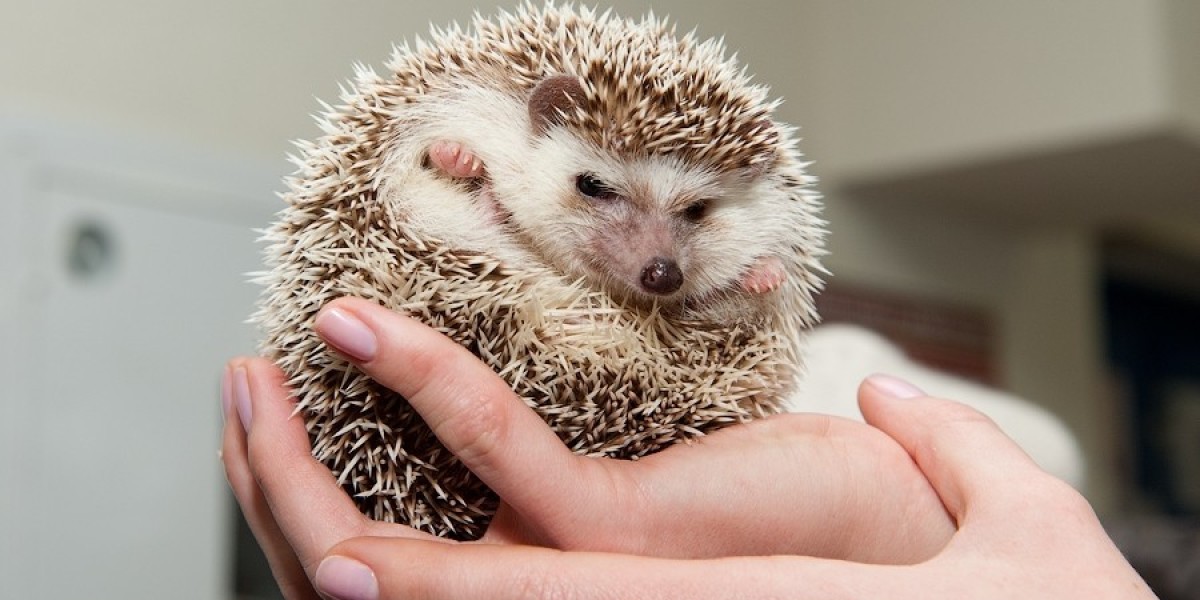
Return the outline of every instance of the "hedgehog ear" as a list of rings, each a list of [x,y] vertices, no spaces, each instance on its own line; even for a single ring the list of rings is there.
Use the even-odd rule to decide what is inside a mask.
[[[569,75],[555,75],[543,79],[533,90],[528,102],[529,115],[534,134],[542,135],[552,127],[563,122],[563,116],[572,112],[575,108],[583,106],[586,97],[580,78]]]
[[[777,159],[776,153],[772,151],[759,156],[755,161],[748,164],[744,169],[744,177],[749,180],[754,180],[759,178],[772,168]]]

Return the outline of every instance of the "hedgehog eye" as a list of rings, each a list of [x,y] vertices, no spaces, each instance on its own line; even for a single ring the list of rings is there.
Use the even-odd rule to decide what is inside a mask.
[[[579,192],[585,196],[598,199],[605,200],[615,199],[618,195],[614,190],[593,174],[589,173],[581,173],[576,178],[576,187]]]
[[[683,215],[687,220],[695,222],[701,220],[708,214],[711,204],[710,200],[703,199],[692,203],[683,210]]]

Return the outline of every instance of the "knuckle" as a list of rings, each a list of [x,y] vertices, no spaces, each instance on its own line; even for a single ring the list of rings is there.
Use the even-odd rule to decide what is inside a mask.
[[[844,434],[843,419],[820,413],[782,413],[762,419],[753,420],[735,427],[727,428],[714,432],[707,438],[701,438],[702,442],[714,436],[730,437],[741,436],[756,440],[768,439],[775,440],[782,444],[802,440],[810,441],[814,439],[821,440],[835,438]]]
[[[434,388],[437,372],[446,365],[449,358],[443,350],[423,348],[417,353],[403,347],[398,350],[388,347],[384,351],[393,355],[390,360],[381,357],[364,366],[368,374],[393,390],[418,401],[436,391]]]
[[[778,415],[763,421],[769,430],[782,437],[802,437],[807,438],[814,437],[822,439],[834,436],[837,432],[835,428],[835,417],[825,414],[813,413],[805,414],[788,414]]]
[[[985,425],[996,428],[994,421],[983,413],[974,408],[962,403],[947,400],[928,398],[930,412],[939,415],[940,419],[948,425],[954,426],[963,425],[970,427]]]
[[[574,495],[558,511],[548,512],[539,524],[540,534],[550,547],[562,549],[649,555],[656,553],[672,535],[662,516],[679,510],[676,505],[667,505],[655,490],[653,481],[668,474],[656,465],[640,461],[630,464],[628,469],[610,469],[605,462],[575,461],[569,481],[587,482],[586,492]],[[577,516],[582,513],[588,514],[588,525],[581,526]]]
[[[1094,510],[1084,496],[1064,481],[1046,473],[1042,473],[1038,481],[1032,486],[1036,491],[1038,503],[1043,505],[1052,507],[1063,515],[1078,518],[1095,518]]]
[[[226,445],[219,450],[218,453],[219,458],[227,478],[233,475],[235,469],[238,463],[234,458],[234,455]]]
[[[539,569],[522,569],[515,572],[510,583],[511,589],[517,593],[513,597],[526,598],[534,598],[542,600],[573,600],[578,597],[573,586],[569,585],[551,572],[547,572]]]
[[[461,460],[468,464],[477,464],[486,460],[493,455],[502,442],[508,423],[507,413],[499,403],[484,395],[473,393],[465,393],[455,397],[439,420],[431,425],[440,439],[449,446]]]
[[[921,420],[927,424],[917,436],[916,443],[922,450],[931,450],[950,439],[968,438],[973,440],[980,432],[1001,431],[998,425],[990,418],[974,408],[955,402],[931,399]]]
[[[236,495],[242,493],[252,481],[253,477],[249,471],[247,464],[243,461],[235,460],[230,452],[222,452],[222,461],[226,479]]]
[[[263,441],[260,436],[249,435],[247,439],[246,462],[250,474],[260,487],[266,487],[270,482],[273,466],[268,449],[262,447]]]
[[[646,482],[632,476],[629,470],[607,470],[607,477],[601,480],[609,483],[606,498],[613,498],[612,509],[604,512],[605,519],[609,525],[597,532],[586,531],[582,533],[582,539],[576,541],[577,547],[592,544],[598,535],[603,536],[606,532],[613,536],[607,549],[603,547],[598,549],[648,555],[660,539],[660,532],[656,531],[651,519],[659,507],[655,505],[654,494],[646,488]],[[572,532],[576,532],[577,528],[572,528]],[[675,507],[663,507],[669,509]]]

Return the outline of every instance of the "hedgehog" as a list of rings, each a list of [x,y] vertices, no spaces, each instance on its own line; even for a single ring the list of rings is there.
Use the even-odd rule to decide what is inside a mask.
[[[324,105],[318,140],[297,143],[296,172],[286,179],[285,207],[264,233],[267,268],[256,279],[265,286],[253,318],[263,332],[262,350],[287,373],[317,459],[327,465],[366,515],[461,541],[482,536],[499,500],[445,449],[402,396],[375,383],[319,339],[312,325],[321,306],[342,295],[366,298],[419,319],[464,346],[497,372],[577,454],[633,460],[731,424],[776,414],[801,377],[801,334],[817,320],[813,301],[822,284],[823,222],[818,218],[819,201],[790,127],[773,119],[777,104],[715,40],[703,41],[652,15],[636,20],[568,5],[524,6],[488,19],[477,14],[468,28],[433,29],[431,40],[396,47],[383,75],[360,64],[337,106]]]

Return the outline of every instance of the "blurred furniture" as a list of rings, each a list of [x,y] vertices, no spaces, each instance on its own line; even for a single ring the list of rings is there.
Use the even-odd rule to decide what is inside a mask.
[[[856,325],[832,324],[817,326],[809,336],[806,353],[806,369],[799,393],[791,398],[788,409],[793,412],[817,412],[861,420],[855,392],[862,380],[873,373],[885,373],[906,379],[932,395],[961,402],[979,410],[991,418],[1046,470],[1078,488],[1084,485],[1086,474],[1085,463],[1076,439],[1059,420],[1043,409],[1023,399],[946,372],[929,368],[910,359],[897,346],[873,331]]]

